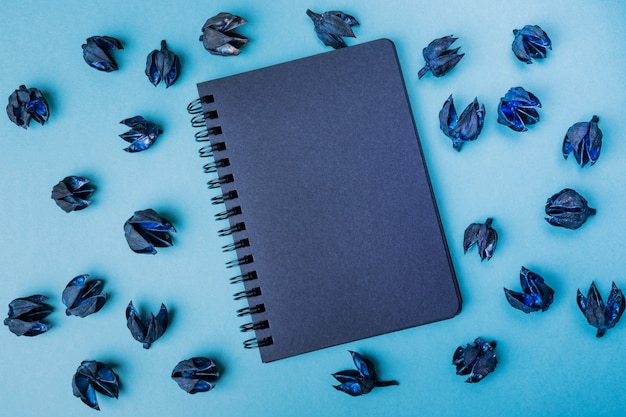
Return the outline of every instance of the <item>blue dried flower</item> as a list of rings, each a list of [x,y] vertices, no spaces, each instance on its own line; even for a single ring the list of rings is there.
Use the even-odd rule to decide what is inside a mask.
[[[18,89],[13,92],[9,97],[6,109],[9,119],[18,126],[28,129],[31,119],[43,126],[48,119],[49,115],[49,108],[45,98],[39,89],[35,88],[27,88],[21,84]]]
[[[572,230],[577,229],[583,225],[589,216],[596,214],[596,209],[589,207],[587,200],[574,190],[567,188],[555,194],[546,201],[545,212],[549,217],[545,219],[552,225],[567,228]]]
[[[82,45],[83,53],[83,58],[88,65],[98,70],[105,72],[110,72],[118,70],[118,66],[114,59],[110,55],[108,51],[124,49],[121,43],[118,39],[108,36],[94,36],[87,39],[85,44]]]
[[[427,47],[423,49],[423,56],[425,60],[425,66],[418,71],[418,78],[421,79],[429,70],[436,78],[444,75],[451,71],[458,63],[465,54],[457,54],[460,48],[448,49],[458,38],[451,36],[446,36],[441,38],[436,39],[429,43]]]
[[[211,54],[223,56],[231,56],[238,55],[243,47],[247,45],[249,38],[232,31],[242,25],[247,23],[246,19],[226,12],[222,12],[217,15],[210,18],[206,21],[202,28],[202,35],[198,38],[203,44],[204,48]]]
[[[477,98],[464,109],[459,119],[457,115],[452,96],[451,94],[439,112],[440,128],[444,134],[452,140],[454,149],[460,151],[464,142],[476,140],[482,130],[484,122],[485,110],[484,105],[478,105]]]
[[[18,298],[12,301],[9,305],[8,315],[4,322],[11,332],[18,336],[36,336],[49,330],[52,326],[41,322],[54,310],[51,306],[45,303],[47,297],[40,295],[33,295],[28,297]]]
[[[130,301],[126,311],[127,326],[135,340],[143,344],[144,349],[149,349],[152,343],[153,343],[163,335],[167,329],[169,322],[167,308],[162,303],[159,311],[156,316],[150,312],[150,317],[147,321],[142,319],[133,305],[132,301]]]
[[[388,381],[378,381],[374,365],[372,362],[364,358],[358,352],[349,351],[351,355],[357,370],[347,370],[331,374],[335,379],[340,382],[340,385],[332,386],[337,390],[348,394],[352,396],[358,396],[369,393],[374,388],[383,386],[398,385],[398,382],[394,380]]]
[[[81,399],[83,403],[96,410],[100,410],[97,400],[96,392],[109,397],[118,398],[119,388],[119,377],[111,368],[104,363],[92,360],[80,362],[81,363],[72,379],[72,383],[73,395]]]
[[[89,274],[84,274],[73,278],[67,285],[62,294],[62,302],[67,307],[66,312],[68,316],[73,315],[83,318],[100,310],[104,305],[107,299],[107,294],[101,294],[103,283],[101,280],[89,280]]]
[[[133,153],[143,151],[151,147],[158,137],[163,131],[154,123],[146,120],[141,116],[136,116],[131,118],[122,120],[120,123],[132,128],[130,130],[120,135],[121,138],[130,143],[131,145],[124,149],[126,152]]]
[[[175,83],[180,71],[180,61],[177,55],[167,49],[167,46],[165,40],[161,40],[161,50],[153,50],[147,57],[145,73],[150,81],[155,87],[161,81],[165,82],[166,88]]]
[[[59,207],[67,213],[74,211],[82,210],[88,207],[92,203],[89,199],[95,191],[88,178],[76,176],[69,176],[66,177],[53,187],[51,197]]]
[[[522,266],[520,273],[520,280],[523,293],[512,291],[506,288],[504,290],[507,300],[511,306],[526,313],[538,311],[546,311],[553,302],[554,290],[544,283],[544,278]]]
[[[204,357],[195,357],[190,359],[184,360],[178,363],[172,372],[171,378],[178,383],[180,388],[190,394],[209,391],[215,386],[214,382],[219,378],[220,374],[215,363],[211,359]]]
[[[327,46],[333,47],[335,49],[346,47],[347,45],[342,37],[355,37],[352,27],[359,25],[359,22],[352,16],[340,11],[329,11],[319,14],[307,9],[306,13],[313,22],[315,32],[319,39]]]
[[[495,341],[487,342],[480,338],[476,338],[473,344],[467,344],[465,348],[459,346],[456,350],[453,356],[452,362],[456,367],[456,375],[469,375],[465,382],[472,383],[480,382],[490,373],[494,371],[497,364],[497,358],[493,351],[496,345]]]
[[[551,41],[547,34],[538,25],[526,25],[521,30],[515,29],[513,30],[514,38],[512,45],[512,49],[517,58],[521,61],[531,65],[533,59],[542,59],[546,57],[547,53],[547,49],[552,49]]]
[[[594,115],[590,122],[580,122],[576,123],[569,128],[564,139],[562,150],[564,158],[567,159],[569,154],[573,153],[576,160],[582,168],[589,162],[591,166],[596,162],[600,155],[603,134],[598,125],[599,120],[598,116]]]
[[[156,247],[167,247],[172,246],[172,241],[169,232],[177,232],[173,225],[166,219],[160,216],[157,212],[152,209],[148,209],[135,212],[133,216],[125,222],[124,227],[125,237],[129,246],[134,252],[138,253],[157,254]]]
[[[541,108],[541,104],[538,98],[533,94],[520,87],[515,87],[510,89],[500,101],[498,108],[498,123],[505,125],[515,131],[520,132],[527,130],[527,125],[531,125],[539,122],[540,117],[536,108]]]
[[[589,324],[597,329],[596,337],[601,337],[605,334],[606,330],[614,327],[619,320],[625,308],[624,297],[622,291],[613,283],[606,306],[604,304],[602,298],[597,289],[593,281],[585,298],[579,289],[577,292],[577,302],[580,309],[585,316]]]
[[[498,236],[497,231],[491,227],[493,220],[492,218],[487,218],[485,224],[477,223],[472,223],[465,229],[463,245],[464,251],[465,254],[475,243],[477,246],[479,255],[482,261],[486,259],[489,260],[493,255],[497,246]]]

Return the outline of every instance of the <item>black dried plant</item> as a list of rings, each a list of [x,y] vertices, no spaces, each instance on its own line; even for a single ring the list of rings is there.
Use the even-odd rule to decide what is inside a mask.
[[[40,295],[33,295],[28,297],[14,299],[10,303],[7,318],[5,318],[4,323],[9,329],[13,333],[18,336],[36,336],[49,330],[52,326],[42,321],[54,310],[51,306],[45,303],[47,297]]]
[[[352,29],[353,26],[358,26],[359,22],[352,16],[341,11],[327,11],[319,14],[307,9],[306,14],[312,21],[314,25],[314,30],[319,39],[327,46],[337,49],[348,46],[344,40],[343,37],[356,37]]]
[[[217,15],[207,19],[202,28],[202,35],[198,38],[203,44],[204,48],[211,54],[222,56],[235,56],[239,54],[242,48],[246,46],[249,41],[248,38],[235,32],[233,30],[247,23],[247,20],[242,17],[226,12],[222,12]]]
[[[463,243],[464,253],[466,253],[472,246],[477,245],[479,255],[482,261],[486,259],[490,260],[496,249],[498,238],[498,233],[492,226],[493,218],[487,218],[484,224],[482,223],[472,223],[465,229]]]
[[[566,188],[555,194],[548,199],[545,206],[545,211],[548,216],[546,220],[551,225],[565,228],[573,230],[580,228],[586,221],[589,217],[596,214],[596,209],[590,207],[586,199],[573,189]]]
[[[93,360],[82,361],[72,379],[72,383],[73,395],[81,399],[81,401],[93,409],[100,410],[97,399],[96,392],[109,397],[118,398],[119,390],[119,377],[107,364]]]
[[[83,53],[83,58],[88,65],[100,71],[106,72],[110,72],[118,70],[118,66],[117,64],[110,54],[110,51],[124,49],[120,41],[114,37],[106,36],[92,36],[87,39],[85,44],[82,45]]]
[[[569,128],[565,136],[563,143],[562,150],[564,158],[567,159],[569,155],[573,153],[576,161],[582,169],[588,162],[592,167],[599,157],[602,145],[603,134],[598,126],[599,118],[595,114],[589,122],[580,122],[576,123]]]
[[[89,199],[95,191],[95,189],[88,178],[79,176],[68,176],[55,185],[52,190],[51,197],[59,207],[67,213],[74,211],[82,210],[88,207],[92,203]]]
[[[541,311],[546,311],[553,302],[554,294],[554,290],[546,284],[543,278],[539,275],[522,266],[520,273],[520,281],[523,292],[517,292],[504,288],[505,295],[507,300],[511,306],[526,313]]]
[[[462,146],[466,142],[473,141],[477,139],[483,128],[485,113],[485,109],[483,104],[478,104],[477,98],[465,108],[460,117],[457,116],[452,95],[450,95],[439,112],[440,128],[445,135],[452,140],[453,147],[456,151],[460,151]]]
[[[429,71],[436,77],[440,77],[450,72],[458,63],[463,58],[464,53],[458,54],[459,47],[451,49],[448,48],[459,38],[450,35],[432,41],[423,49],[422,53],[426,64],[418,71],[418,78],[420,79]]]
[[[99,280],[90,280],[88,274],[83,274],[72,279],[67,285],[62,294],[62,301],[66,307],[66,315],[70,315],[77,316],[82,318],[99,311],[105,305],[107,298],[107,294],[102,294],[103,281]]]
[[[605,305],[601,296],[594,282],[593,281],[588,291],[587,297],[583,296],[580,290],[577,291],[577,304],[591,326],[597,329],[596,337],[602,337],[608,329],[613,328],[622,316],[625,308],[625,303],[623,294],[613,281],[608,299]]]
[[[125,133],[118,135],[123,139],[131,144],[127,148],[123,148],[126,152],[133,153],[144,151],[152,146],[158,137],[163,131],[154,123],[145,119],[141,116],[137,116],[123,120],[119,123],[127,126],[131,129]]]
[[[162,217],[152,209],[148,209],[135,212],[132,217],[127,220],[124,225],[125,238],[131,250],[137,253],[150,254],[157,254],[156,247],[168,247],[172,246],[172,240],[169,232],[176,232],[176,230],[169,220]]]
[[[149,349],[151,345],[164,334],[168,327],[169,321],[167,308],[162,303],[159,311],[156,316],[152,312],[148,319],[143,319],[139,314],[133,305],[132,301],[130,301],[127,307],[126,312],[127,326],[131,333],[134,339],[141,343],[145,349]]]
[[[21,85],[8,97],[8,103],[6,108],[9,119],[16,125],[25,129],[29,127],[30,121],[33,120],[43,126],[49,117],[49,109],[47,101],[39,89],[35,88],[26,88],[25,85]]]
[[[540,26],[536,25],[527,25],[520,29],[513,29],[514,39],[512,45],[512,49],[516,57],[521,61],[531,65],[533,59],[544,59],[547,55],[547,50],[552,48],[552,44],[550,39]]]
[[[528,131],[527,126],[538,123],[541,120],[537,108],[541,108],[541,103],[535,95],[527,91],[522,87],[515,87],[508,90],[504,97],[501,98],[498,108],[498,117],[497,122],[506,126],[515,131],[519,132]]]
[[[452,363],[456,366],[456,375],[469,375],[465,382],[470,383],[476,383],[481,381],[490,373],[494,371],[498,362],[494,350],[496,346],[495,341],[487,342],[480,338],[476,338],[472,344],[468,344],[464,347],[459,346],[453,355]]]
[[[216,365],[211,359],[204,357],[194,357],[178,363],[172,372],[171,377],[179,386],[183,390],[190,394],[194,394],[208,391],[214,388],[214,382],[221,376]]]
[[[374,364],[369,360],[363,357],[358,353],[353,351],[349,351],[355,364],[356,370],[344,370],[331,375],[341,384],[332,386],[337,390],[353,396],[360,396],[368,393],[376,387],[380,387],[400,384],[396,380],[384,381],[378,381]]]
[[[154,86],[158,85],[160,81],[164,82],[167,88],[176,82],[180,72],[180,61],[177,55],[171,51],[167,49],[166,40],[161,40],[161,50],[154,50],[147,56],[145,73],[149,80]]]

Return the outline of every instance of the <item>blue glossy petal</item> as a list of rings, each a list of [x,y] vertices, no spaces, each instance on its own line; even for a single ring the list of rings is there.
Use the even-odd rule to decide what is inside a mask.
[[[358,396],[363,395],[363,392],[359,383],[357,382],[345,382],[339,385],[334,385],[333,387],[339,391],[341,391],[348,394],[352,396]]]

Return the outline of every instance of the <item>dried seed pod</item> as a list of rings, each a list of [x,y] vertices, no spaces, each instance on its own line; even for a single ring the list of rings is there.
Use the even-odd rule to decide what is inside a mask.
[[[83,403],[96,410],[100,410],[96,396],[96,392],[109,397],[118,398],[119,388],[119,377],[111,368],[104,363],[92,360],[80,362],[81,363],[72,379],[72,383],[73,395],[81,399]]]
[[[425,66],[418,71],[418,78],[421,79],[429,70],[436,77],[440,77],[446,74],[452,70],[464,56],[464,53],[460,54],[458,53],[459,47],[452,49],[448,49],[458,38],[451,36],[447,36],[433,40],[422,51],[425,62]]]
[[[533,94],[520,87],[515,87],[510,89],[500,101],[498,108],[498,123],[505,125],[515,131],[520,132],[528,130],[526,126],[539,122],[540,118],[537,108],[541,108],[541,104],[538,98]]]
[[[108,51],[124,49],[121,43],[118,39],[108,36],[94,36],[87,39],[85,44],[82,45],[83,53],[83,58],[88,65],[100,71],[107,72],[118,70],[118,66],[114,59],[113,59]]]
[[[599,120],[598,116],[594,115],[590,122],[580,122],[576,123],[569,128],[565,136],[563,143],[562,150],[564,158],[567,159],[570,153],[573,153],[576,160],[582,169],[589,162],[591,166],[596,162],[600,155],[603,135],[598,125]]]
[[[516,57],[521,61],[531,65],[533,59],[544,59],[547,55],[547,49],[552,49],[551,41],[547,34],[542,30],[540,26],[534,25],[527,25],[520,29],[513,29],[514,39],[512,45],[512,49]]]
[[[180,388],[190,394],[195,394],[199,392],[205,392],[214,388],[214,382],[219,378],[220,374],[215,363],[211,359],[204,357],[196,357],[179,362],[172,371],[171,378],[176,381]]]
[[[613,282],[611,286],[611,291],[609,297],[605,305],[594,281],[592,281],[586,298],[579,289],[576,298],[578,306],[585,316],[589,324],[597,329],[596,337],[602,337],[607,330],[613,328],[617,323],[624,312],[624,295],[620,289]]]
[[[147,59],[145,72],[147,77],[154,86],[158,85],[160,81],[164,81],[166,88],[175,83],[180,71],[180,61],[177,55],[167,49],[166,41],[162,39],[160,51],[155,49],[147,57]]]
[[[486,259],[489,260],[493,255],[497,245],[498,235],[496,230],[491,227],[493,220],[492,218],[488,218],[484,224],[478,223],[472,223],[465,229],[463,245],[464,251],[465,254],[475,243],[477,246],[479,255],[482,261]]]
[[[307,9],[306,14],[313,22],[314,26],[314,30],[319,39],[327,46],[333,47],[335,49],[346,47],[347,45],[342,37],[355,37],[352,27],[359,25],[359,22],[352,16],[341,11],[329,11],[319,14]]]
[[[512,291],[506,288],[504,290],[507,300],[511,306],[526,313],[538,311],[546,311],[553,302],[554,290],[547,285],[542,277],[522,266],[520,273],[520,281],[523,293]]]
[[[51,306],[45,303],[47,297],[40,295],[33,295],[28,297],[18,298],[12,301],[9,305],[9,309],[7,317],[4,322],[11,332],[18,336],[35,336],[44,333],[50,329],[51,325],[41,322],[54,310]]]
[[[143,344],[144,349],[149,349],[152,343],[162,336],[167,329],[169,323],[168,312],[164,304],[162,303],[159,311],[156,316],[150,312],[150,318],[146,320],[142,319],[133,305],[132,301],[130,301],[126,311],[127,326],[135,340]]]
[[[356,370],[347,370],[338,372],[331,375],[341,384],[332,386],[337,390],[353,396],[358,396],[366,394],[376,387],[380,387],[394,385],[398,385],[398,382],[394,380],[386,381],[378,381],[376,371],[373,363],[367,359],[363,358],[358,352],[349,351],[355,364]]]
[[[137,253],[157,254],[156,247],[167,247],[172,246],[172,241],[169,233],[177,231],[173,225],[166,219],[160,216],[157,212],[152,209],[148,209],[135,212],[131,218],[127,220],[124,226],[125,237],[130,248]]]
[[[460,152],[462,145],[466,142],[476,140],[483,128],[485,111],[484,105],[478,105],[477,98],[465,108],[460,117],[458,118],[451,94],[444,104],[439,114],[440,128],[444,134],[452,140],[454,149]]]
[[[92,203],[89,199],[95,191],[88,178],[76,176],[69,176],[66,177],[53,187],[51,197],[59,207],[67,213],[74,211],[82,210],[88,207]]]
[[[465,348],[459,346],[456,350],[453,356],[452,362],[456,367],[456,371],[457,375],[469,375],[465,382],[474,383],[482,381],[487,375],[495,370],[498,361],[493,350],[496,345],[495,341],[487,342],[480,338],[476,338],[473,344],[467,344]]]
[[[248,21],[242,17],[225,12],[222,12],[217,15],[210,18],[206,21],[202,28],[202,35],[198,38],[203,44],[204,48],[211,54],[223,56],[231,56],[238,55],[243,47],[249,42],[249,38],[232,31]]]
[[[9,119],[18,126],[28,129],[31,119],[43,126],[49,117],[49,108],[46,100],[41,91],[36,88],[26,88],[25,85],[22,85],[9,96],[8,103],[6,108]]]
[[[550,197],[546,202],[545,211],[548,216],[546,219],[551,225],[562,227],[574,230],[582,226],[586,221],[589,216],[596,214],[596,209],[589,207],[587,200],[579,194],[573,189],[566,188]]]
[[[120,123],[132,128],[128,131],[119,135],[123,139],[131,144],[124,150],[130,153],[140,152],[145,150],[152,146],[158,137],[163,131],[154,123],[145,119],[141,116],[136,116],[131,118],[122,120]]]
[[[73,278],[67,285],[62,294],[62,302],[67,307],[66,311],[66,315],[71,316],[85,317],[98,311],[103,307],[107,299],[107,294],[101,294],[103,283],[101,280],[89,280],[89,274],[84,274]]]

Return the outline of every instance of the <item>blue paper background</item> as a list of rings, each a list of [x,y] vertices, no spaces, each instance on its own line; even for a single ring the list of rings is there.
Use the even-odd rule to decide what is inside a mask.
[[[49,123],[23,130],[0,116],[0,211],[3,220],[0,259],[0,304],[36,293],[47,295],[56,311],[48,318],[55,328],[36,338],[16,337],[3,328],[0,334],[0,410],[2,414],[83,416],[95,413],[72,396],[70,380],[81,360],[94,359],[111,364],[123,383],[118,401],[100,396],[101,415],[290,415],[311,416],[448,415],[515,416],[538,415],[612,415],[626,409],[623,391],[625,331],[623,322],[598,340],[575,304],[576,291],[595,280],[605,299],[612,281],[626,289],[623,268],[626,214],[624,149],[625,7],[621,1],[512,1],[362,2],[216,1],[212,2],[34,1],[4,7],[0,17],[0,90],[6,97],[21,84],[41,89],[52,107]],[[217,193],[204,188],[210,175],[204,174],[185,106],[197,95],[194,83],[326,51],[314,34],[305,9],[347,11],[361,22],[349,44],[387,37],[396,43],[464,301],[463,312],[455,319],[262,365],[256,351],[243,350],[233,291],[224,263],[231,259],[219,250],[228,241],[215,233],[226,224],[214,221],[210,198]],[[151,207],[170,219],[178,230],[174,246],[149,257],[130,252],[123,237],[122,224],[137,210]],[[451,93],[460,110],[476,96],[486,107],[486,123],[480,138],[457,153],[439,130],[437,112]],[[226,10],[250,20],[240,31],[252,40],[240,56],[229,58],[210,56],[197,40],[205,19]],[[375,359],[381,379],[398,379],[400,386],[377,389],[358,399],[333,391],[331,373],[352,367],[348,348]],[[497,341],[498,369],[480,384],[465,384],[449,363],[454,349],[480,336]],[[567,127],[597,114],[606,139],[598,164],[582,169],[559,153]],[[525,315],[508,307],[501,287],[519,288],[518,274],[522,264],[543,276],[556,291],[555,302],[548,312]],[[104,280],[110,299],[101,312],[84,319],[64,316],[60,293],[71,278],[86,273]],[[565,187],[576,188],[599,212],[577,231],[552,228],[543,220],[545,199]],[[496,124],[498,100],[510,87],[522,85],[542,100],[541,122],[522,134]],[[224,373],[212,392],[190,396],[168,378],[177,361],[199,355],[212,357]],[[172,312],[170,330],[147,351],[129,336],[123,312],[131,298],[139,309],[156,312],[162,301]],[[444,78],[416,77],[423,63],[421,49],[433,39],[454,33],[466,57]],[[52,186],[67,175],[87,175],[97,187],[92,207],[66,215],[49,199]],[[145,57],[163,38],[180,57],[184,70],[175,86],[153,88],[144,75]],[[537,23],[551,36],[554,47],[546,59],[528,66],[516,60],[511,51],[512,29]],[[106,75],[84,64],[80,45],[93,34],[120,38],[126,49],[114,53],[121,70]],[[127,129],[119,121],[139,114],[158,123],[165,130],[152,149],[140,154],[127,154],[118,135]],[[467,224],[492,217],[501,238],[494,258],[481,263],[475,252],[462,254],[462,235]]]

